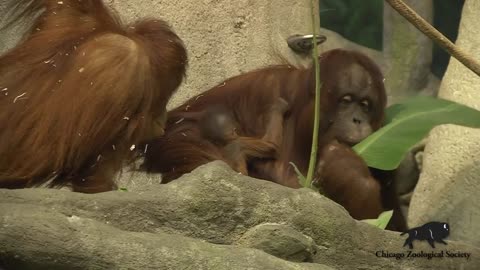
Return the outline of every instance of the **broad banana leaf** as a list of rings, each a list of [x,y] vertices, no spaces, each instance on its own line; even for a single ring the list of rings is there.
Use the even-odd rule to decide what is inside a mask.
[[[368,166],[384,170],[391,170],[396,169],[407,153],[410,149],[427,135],[433,127],[443,124],[453,124],[470,127],[480,128],[480,111],[471,108],[451,101],[430,97],[418,96],[401,103],[390,106],[386,111],[386,122],[384,126],[356,145],[352,148],[367,162]]]

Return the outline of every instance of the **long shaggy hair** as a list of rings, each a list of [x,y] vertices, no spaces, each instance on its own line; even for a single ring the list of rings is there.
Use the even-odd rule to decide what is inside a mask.
[[[100,174],[100,178],[109,178],[118,170],[136,144],[155,136],[155,126],[163,126],[166,104],[183,79],[187,63],[187,53],[181,40],[164,21],[151,19],[143,20],[126,27],[100,0],[36,0],[32,1],[20,0],[12,7],[14,11],[8,26],[27,17],[38,14],[30,30],[19,44],[0,58],[0,186],[13,188],[36,186],[51,180],[49,187],[60,186],[80,180],[88,186],[88,177]],[[96,179],[91,186],[105,184],[113,179]],[[102,163],[109,164],[105,169]],[[101,172],[108,169],[109,173]]]

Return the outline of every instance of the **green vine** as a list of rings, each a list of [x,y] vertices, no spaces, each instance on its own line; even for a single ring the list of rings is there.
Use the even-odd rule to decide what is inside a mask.
[[[320,76],[320,66],[318,56],[318,47],[316,38],[317,36],[317,28],[320,24],[318,18],[319,12],[317,12],[316,5],[320,1],[311,0],[311,20],[313,31],[312,45],[313,45],[312,55],[313,59],[315,75],[315,92],[314,121],[314,125],[312,139],[312,144],[310,157],[308,170],[304,185],[302,186],[310,188],[312,187],[313,177],[317,160],[318,144],[319,125],[320,111],[320,91],[321,87]]]

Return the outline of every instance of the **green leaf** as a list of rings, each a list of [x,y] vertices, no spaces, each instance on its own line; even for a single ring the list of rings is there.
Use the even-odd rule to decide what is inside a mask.
[[[385,229],[389,222],[393,214],[393,210],[389,210],[391,211],[386,211],[381,213],[377,219],[367,219],[361,221],[375,226],[381,229]]]
[[[292,162],[289,162],[289,164],[293,167],[295,171],[300,184],[302,187],[309,188],[322,194],[322,191],[317,187],[313,185],[313,182],[311,182],[309,186],[307,183],[307,180],[305,176],[301,173],[297,166]]]
[[[294,169],[296,173],[299,180],[299,184],[300,183],[302,187],[306,187],[306,180],[305,176],[301,173],[297,166],[292,162],[289,162],[289,163]]]
[[[126,192],[128,191],[128,189],[124,187],[121,187],[117,190],[121,191]]]
[[[402,103],[390,106],[386,111],[386,125],[352,148],[367,162],[368,166],[384,170],[391,170],[396,169],[408,151],[428,134],[433,127],[443,124],[453,124],[470,127],[480,127],[480,111],[471,108],[451,101],[430,97],[420,96],[409,99]]]

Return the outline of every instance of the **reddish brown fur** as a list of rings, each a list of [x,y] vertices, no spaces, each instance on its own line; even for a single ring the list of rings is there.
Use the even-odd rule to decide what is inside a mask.
[[[289,163],[293,162],[305,176],[307,170],[312,138],[314,102],[314,68],[300,69],[285,65],[266,68],[240,75],[227,80],[214,88],[191,99],[181,106],[169,112],[165,137],[150,143],[145,160],[145,168],[151,172],[159,172],[169,181],[191,171],[201,165],[220,158],[221,149],[199,136],[199,121],[190,115],[203,112],[212,106],[221,105],[228,109],[237,125],[237,131],[240,136],[259,138],[275,129],[274,133],[284,135],[276,138],[281,141],[278,154],[275,160],[255,160],[248,163],[248,175],[276,182],[285,186],[296,188],[300,187],[296,173]],[[374,131],[380,128],[384,117],[384,109],[386,105],[386,95],[383,83],[383,77],[378,67],[368,58],[360,53],[337,49],[325,53],[320,57],[322,89],[321,94],[320,151],[337,136],[330,127],[330,122],[337,113],[339,83],[353,81],[355,76],[368,77],[366,88],[371,88],[372,104],[368,125]],[[339,172],[333,167],[327,174],[328,178],[326,190],[332,193],[332,199],[339,201],[354,217],[365,218],[375,218],[384,207],[379,206],[379,194],[391,200],[396,200],[395,194],[390,192],[385,196],[384,191],[380,191],[378,183],[368,172],[368,168],[355,153],[342,149],[347,153],[340,164],[335,165],[345,170]],[[278,98],[284,99],[291,107],[283,122],[279,122],[266,128],[268,110]],[[351,161],[357,164],[351,168],[345,164]],[[362,68],[355,71],[349,68],[356,65]],[[396,208],[399,215],[398,204],[388,204]],[[400,228],[405,225],[402,216]],[[339,188],[343,189],[341,193],[334,191]],[[333,154],[324,156],[333,159]],[[358,197],[358,192],[362,193],[364,197]],[[334,176],[339,182],[332,181]],[[381,205],[388,205],[382,200]]]
[[[198,166],[217,159],[214,153],[219,149],[214,146],[207,146],[204,139],[198,136],[197,120],[190,120],[192,114],[204,111],[211,106],[220,104],[230,109],[235,120],[239,125],[237,131],[239,135],[260,138],[266,133],[265,119],[269,109],[278,98],[282,98],[291,105],[291,109],[285,120],[281,148],[277,161],[265,163],[258,168],[249,172],[250,175],[269,180],[291,187],[299,187],[295,172],[289,162],[294,162],[303,173],[307,169],[310,150],[313,124],[314,94],[314,74],[312,68],[300,69],[285,65],[266,68],[233,77],[214,88],[191,99],[181,106],[169,112],[165,137],[150,143],[146,157],[146,169],[153,172],[160,172],[168,179],[173,179],[192,170]],[[386,103],[386,97],[380,70],[373,62],[360,53],[341,50],[333,50],[322,55],[321,60],[322,95],[321,100],[321,113],[323,121],[321,121],[321,140],[325,140],[332,135],[327,133],[329,115],[334,109],[330,101],[335,91],[336,83],[333,79],[342,68],[353,63],[358,63],[367,69],[372,75],[374,86],[378,90],[377,101],[378,105],[373,113],[374,117],[370,125],[377,130],[381,125],[384,115],[384,107]]]
[[[223,106],[216,105],[205,109],[205,111],[182,113],[181,118],[167,123],[167,136],[160,138],[153,144],[155,151],[148,151],[150,160],[155,160],[155,155],[163,156],[164,151],[172,155],[170,160],[179,162],[180,166],[178,170],[174,167],[163,175],[162,182],[166,183],[179,177],[183,172],[192,170],[197,166],[213,160],[222,160],[228,164],[235,170],[243,174],[248,175],[248,163],[253,160],[257,161],[276,158],[277,148],[282,143],[282,130],[283,118],[288,109],[288,105],[285,100],[278,98],[270,107],[265,116],[264,122],[266,130],[262,138],[258,138],[238,135],[237,130],[240,126],[228,109]],[[188,152],[182,152],[182,145],[189,145],[192,155],[188,156]],[[191,158],[196,158],[195,162],[185,162]],[[171,145],[177,146],[177,149],[170,149]],[[173,132],[177,125],[181,129]],[[193,167],[182,167],[183,163],[187,165]],[[162,166],[159,162],[154,166]],[[148,167],[148,162],[143,165]],[[183,129],[186,125],[189,129]]]
[[[345,207],[354,218],[359,219],[375,218],[379,216],[383,211],[381,191],[381,185],[379,181],[373,178],[365,162],[349,147],[334,141],[325,146],[321,151],[319,155],[319,161],[315,177],[317,184],[324,193],[327,196]]]
[[[16,47],[0,57],[0,89],[5,89],[0,94],[0,125],[2,129],[0,136],[0,187],[17,188],[37,186],[48,182],[51,187],[61,186],[71,183],[75,191],[90,192],[100,192],[115,188],[113,178],[131,153],[131,146],[162,135],[166,114],[165,105],[181,82],[185,72],[187,57],[183,43],[164,21],[150,19],[140,21],[128,26],[122,25],[116,16],[99,0],[64,0],[61,5],[57,0],[30,1],[22,0],[16,3],[14,22],[37,13],[44,7],[45,11],[34,21],[32,29]]]

